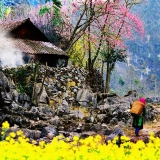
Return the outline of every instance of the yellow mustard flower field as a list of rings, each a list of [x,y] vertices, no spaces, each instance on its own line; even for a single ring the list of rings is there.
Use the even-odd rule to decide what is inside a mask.
[[[128,137],[124,136],[121,137],[122,143],[119,148],[116,143],[117,137],[111,142],[110,140],[107,145],[102,141],[102,137],[99,135],[95,136],[91,136],[85,139],[80,139],[76,136],[74,136],[72,141],[68,138],[66,138],[61,135],[54,138],[51,143],[46,143],[43,141],[39,142],[39,145],[35,145],[35,141],[30,142],[28,138],[25,137],[22,131],[17,131],[16,133],[10,132],[9,136],[5,137],[5,132],[9,126],[8,122],[4,122],[2,126],[2,139],[0,142],[0,160],[139,160],[137,159],[146,160],[160,160],[160,138],[155,138],[153,133],[150,133],[150,138],[149,143],[145,143],[140,140],[136,143],[132,143]]]

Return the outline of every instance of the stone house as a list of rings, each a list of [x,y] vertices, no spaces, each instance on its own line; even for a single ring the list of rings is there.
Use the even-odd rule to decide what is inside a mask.
[[[47,61],[48,66],[55,67],[59,66],[63,67],[67,66],[68,60],[68,56],[66,52],[52,44],[46,36],[33,24],[29,18],[19,21],[11,21],[0,23],[1,30],[4,30],[4,34],[3,36],[7,39],[5,43],[6,47],[11,43],[9,42],[13,42],[17,49],[21,51],[22,54],[23,52],[23,60],[25,64],[31,61],[32,60],[36,62],[37,61],[38,61],[43,64],[46,64]],[[0,52],[1,50],[1,45],[0,47]]]

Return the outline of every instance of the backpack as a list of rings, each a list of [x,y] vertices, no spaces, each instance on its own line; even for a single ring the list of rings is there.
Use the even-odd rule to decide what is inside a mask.
[[[141,114],[142,112],[144,107],[146,106],[138,100],[135,100],[133,103],[130,111],[131,115],[136,116],[142,115]]]

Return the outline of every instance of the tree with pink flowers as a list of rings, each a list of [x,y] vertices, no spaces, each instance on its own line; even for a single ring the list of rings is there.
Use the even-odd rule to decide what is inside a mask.
[[[72,1],[62,1],[62,6],[61,11],[69,16],[70,21],[71,25],[71,32],[67,46],[68,46],[67,50],[70,50],[75,42],[84,35],[87,35],[88,41],[88,67],[91,74],[94,67],[95,60],[100,56],[100,53],[103,53],[103,61],[107,63],[106,86],[106,92],[109,92],[109,86],[111,73],[114,68],[116,61],[123,61],[126,57],[126,52],[124,52],[126,49],[124,42],[125,39],[134,39],[138,34],[142,37],[144,32],[143,25],[138,15],[132,14],[130,10],[133,5],[139,3],[139,1],[125,0],[74,0]],[[97,51],[92,52],[90,45],[91,43],[95,45]]]

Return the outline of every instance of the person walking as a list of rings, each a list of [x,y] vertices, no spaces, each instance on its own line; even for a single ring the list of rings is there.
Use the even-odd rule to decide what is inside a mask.
[[[137,106],[137,109],[141,108],[140,114],[134,114],[130,113],[133,115],[133,124],[132,125],[135,129],[135,135],[138,136],[139,136],[139,132],[142,128],[143,130],[143,118],[145,115],[145,111],[146,113],[145,108],[146,102],[145,98],[141,97],[143,98],[140,98],[138,102],[137,99],[135,103],[133,101],[132,107],[135,105],[136,108]]]

